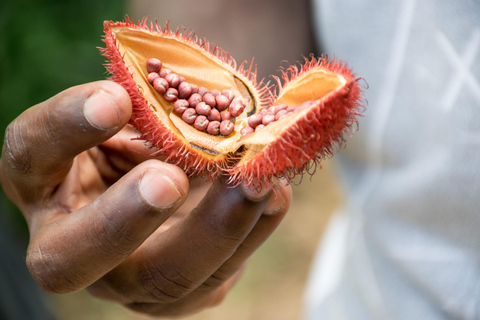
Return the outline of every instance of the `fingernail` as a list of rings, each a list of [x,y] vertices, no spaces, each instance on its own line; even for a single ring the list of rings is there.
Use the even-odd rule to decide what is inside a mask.
[[[149,169],[144,172],[139,185],[140,192],[146,201],[153,206],[161,208],[171,207],[172,206],[179,202],[182,196],[178,189],[177,185],[167,176],[155,169]]]
[[[120,120],[119,113],[118,109],[112,98],[110,94],[100,89],[97,90],[85,101],[83,111],[85,117],[88,122],[94,127],[98,129],[104,130],[108,130],[113,128],[119,125]]]
[[[281,192],[279,186],[278,188],[278,184],[274,189],[274,192],[268,203],[265,208],[263,214],[266,215],[274,215],[279,213],[284,210],[286,205],[286,201]]]
[[[253,201],[259,201],[264,199],[267,194],[271,191],[271,187],[268,187],[263,184],[254,186],[252,185],[248,185],[242,184],[242,187],[244,195],[249,199]]]

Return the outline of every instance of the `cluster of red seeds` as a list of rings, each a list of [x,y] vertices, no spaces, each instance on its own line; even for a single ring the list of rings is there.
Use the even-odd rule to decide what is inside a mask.
[[[165,100],[174,103],[173,107],[175,112],[182,116],[183,121],[191,125],[196,129],[214,135],[221,135],[226,136],[232,133],[234,129],[236,117],[243,113],[246,105],[242,98],[235,97],[232,91],[228,90],[219,91],[215,89],[210,91],[208,89],[186,82],[184,78],[176,74],[170,70],[162,67],[162,62],[155,58],[150,58],[147,62],[148,80],[158,93],[162,94]]]
[[[245,110],[245,102],[242,98],[235,97],[232,91],[228,90],[219,91],[215,89],[210,91],[204,87],[198,87],[197,85],[186,82],[184,78],[178,75],[166,68],[162,68],[162,62],[155,58],[150,58],[147,62],[147,68],[148,74],[147,79],[157,92],[161,94],[166,101],[174,103],[173,107],[175,112],[182,116],[183,121],[191,125],[197,130],[208,133],[212,135],[221,135],[226,136],[232,133],[234,129],[236,118]],[[270,107],[263,109],[258,113],[247,118],[247,126],[241,130],[241,135],[247,135],[259,130],[272,123],[292,113],[298,112],[311,106],[312,101],[308,101],[297,107],[290,107],[285,104]]]
[[[283,118],[292,113],[296,113],[309,107],[313,104],[313,101],[308,101],[297,107],[289,107],[288,105],[284,104],[269,107],[261,110],[260,112],[249,117],[247,122],[247,126],[242,129],[241,132],[242,135],[247,135],[254,132],[259,130],[270,124]]]

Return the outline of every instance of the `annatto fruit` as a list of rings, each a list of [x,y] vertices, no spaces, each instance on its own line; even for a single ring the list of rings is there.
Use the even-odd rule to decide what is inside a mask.
[[[298,174],[302,174],[317,166],[321,160],[332,155],[333,151],[344,144],[344,136],[354,132],[360,111],[363,107],[362,91],[355,76],[344,62],[328,61],[326,57],[316,58],[306,58],[303,64],[290,66],[282,72],[281,78],[275,77],[276,87],[257,81],[256,70],[251,63],[247,69],[245,62],[239,65],[227,52],[186,30],[171,31],[167,24],[164,29],[146,20],[136,24],[127,18],[122,22],[105,21],[104,26],[106,48],[101,49],[103,54],[108,60],[107,67],[113,80],[124,87],[132,98],[133,110],[130,122],[140,133],[140,138],[157,150],[154,154],[166,156],[166,161],[178,165],[190,176],[201,176],[212,180],[220,171],[229,175],[231,184],[244,183],[251,186],[270,183],[273,178],[285,178],[289,181]]]

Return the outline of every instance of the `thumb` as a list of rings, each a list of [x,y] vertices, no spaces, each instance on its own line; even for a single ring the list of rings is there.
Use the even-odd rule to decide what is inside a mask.
[[[50,219],[45,220],[37,232],[34,232],[29,245],[27,257],[27,264],[33,277],[44,290],[56,293],[64,293],[76,291],[90,285],[119,264],[139,247],[154,231],[176,211],[186,198],[189,186],[187,177],[178,167],[155,160],[149,160],[139,165],[124,176],[93,202],[73,212],[64,215],[54,220]]]

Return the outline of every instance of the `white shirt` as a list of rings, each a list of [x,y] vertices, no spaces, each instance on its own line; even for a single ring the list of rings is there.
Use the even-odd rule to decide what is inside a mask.
[[[396,1],[374,0],[317,0],[314,7],[319,37],[330,56],[347,61],[357,74],[365,78],[369,86],[366,95],[368,106],[358,131],[336,158],[348,201],[332,221],[313,267],[310,285],[307,289],[305,319],[361,319],[480,319],[480,0],[412,0]]]

